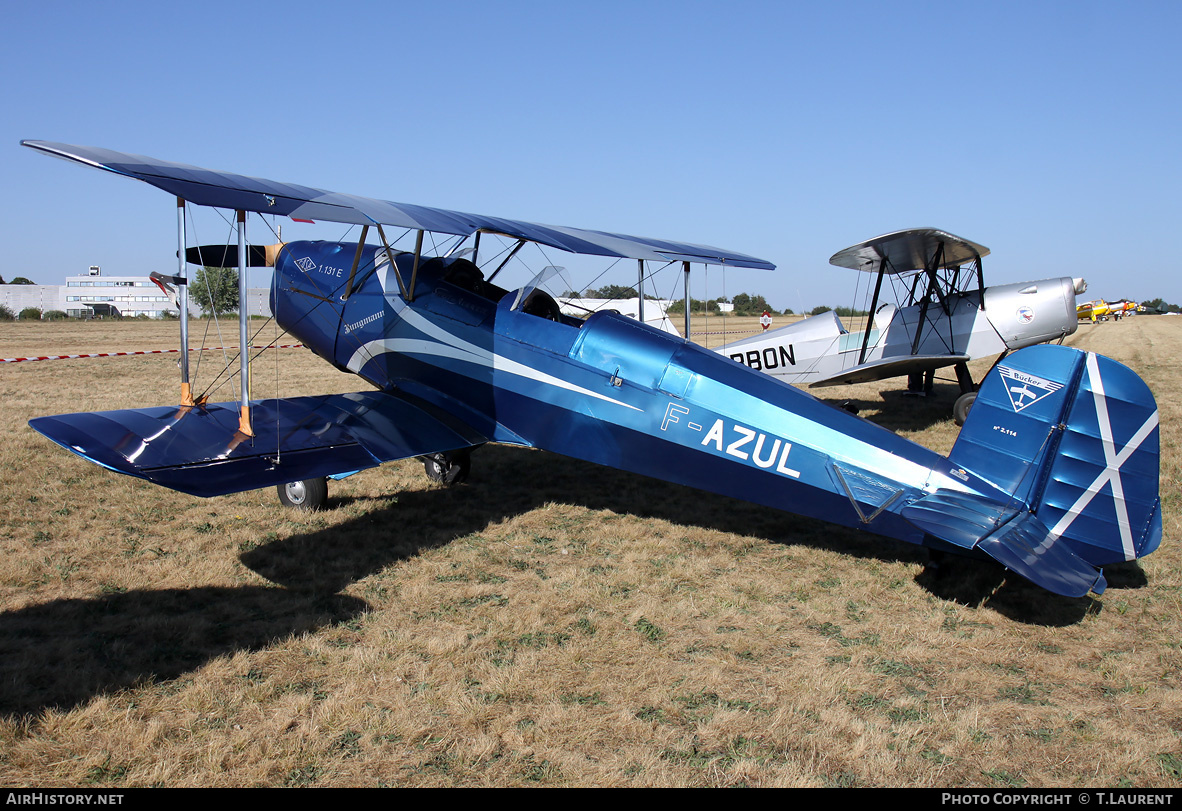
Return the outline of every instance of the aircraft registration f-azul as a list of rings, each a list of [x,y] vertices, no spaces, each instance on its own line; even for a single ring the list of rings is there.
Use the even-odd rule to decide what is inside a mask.
[[[993,356],[1067,336],[1076,330],[1075,295],[1087,288],[1083,280],[1061,278],[985,287],[981,261],[990,251],[983,246],[941,230],[926,228],[893,232],[843,249],[830,258],[830,264],[874,274],[874,286],[869,308],[872,320],[864,331],[850,332],[832,310],[787,326],[718,347],[717,351],[736,361],[794,384],[818,387],[867,382],[902,376],[912,377],[911,390],[922,395],[931,390],[934,370],[954,366],[962,394],[953,411],[960,425],[975,399],[977,387],[967,367],[968,360]],[[884,284],[895,288],[895,303],[883,302]]]
[[[247,263],[273,264],[271,307],[278,324],[335,367],[355,373],[373,387],[355,393],[251,400],[209,404],[192,396],[182,368],[182,405],[41,417],[30,421],[35,429],[72,452],[107,468],[197,496],[212,496],[276,485],[284,502],[308,507],[324,499],[327,477],[340,477],[396,459],[422,457],[431,476],[449,482],[467,473],[472,450],[491,442],[533,447],[946,551],[989,557],[1050,591],[1075,597],[1104,591],[1103,566],[1147,555],[1159,546],[1163,527],[1158,493],[1159,443],[1157,407],[1147,385],[1133,371],[1107,358],[1062,346],[1038,345],[1009,355],[983,382],[975,405],[949,457],[944,457],[767,375],[621,314],[601,309],[583,320],[564,315],[541,286],[551,267],[515,290],[496,285],[502,258],[481,256],[478,236],[495,233],[576,253],[610,257],[770,268],[772,264],[743,254],[698,245],[522,222],[360,198],[103,150],[42,142],[23,142],[36,150],[141,180],[195,204],[238,211],[238,247],[219,261],[236,261],[243,280]],[[364,225],[356,242],[304,241],[283,244],[269,259],[245,243],[244,225],[247,211]],[[421,250],[426,230],[471,241],[473,251],[430,257]],[[385,238],[385,225],[414,229],[415,251],[396,252]],[[211,263],[203,248],[178,251],[180,294],[185,297],[185,257]],[[370,227],[378,231],[378,244],[365,242]],[[183,214],[178,217],[178,243],[183,245]]]

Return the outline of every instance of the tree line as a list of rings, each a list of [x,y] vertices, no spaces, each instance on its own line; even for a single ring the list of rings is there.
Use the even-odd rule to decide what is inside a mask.
[[[794,311],[789,308],[778,310],[772,307],[762,295],[740,292],[732,298],[722,297],[706,300],[690,299],[691,313],[721,313],[721,304],[732,304],[731,313],[740,316],[759,316],[765,312],[773,316],[795,315]],[[563,297],[599,298],[614,300],[636,298],[638,294],[634,287],[615,285],[608,285],[597,289],[591,288],[581,293],[565,291]],[[847,307],[832,308],[825,304],[814,308],[807,314],[811,316],[834,310],[838,316],[844,318],[864,316],[868,311]],[[683,314],[685,310],[684,300],[676,300],[671,303],[667,311],[671,314]],[[646,300],[656,300],[654,296],[646,295]]]
[[[1176,304],[1171,304],[1166,302],[1161,297],[1150,300],[1141,302],[1141,306],[1145,308],[1147,312],[1152,313],[1168,313],[1166,312],[1177,313],[1182,312],[1182,307]]]

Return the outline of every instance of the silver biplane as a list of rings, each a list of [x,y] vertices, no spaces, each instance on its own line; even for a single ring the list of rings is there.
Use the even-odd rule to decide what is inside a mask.
[[[990,252],[986,247],[941,230],[926,228],[893,232],[846,248],[829,258],[832,265],[875,274],[868,328],[850,332],[832,310],[784,327],[724,345],[716,350],[732,359],[793,384],[818,387],[867,382],[908,375],[910,394],[930,394],[936,369],[954,367],[961,394],[954,407],[955,420],[962,425],[978,389],[966,364],[971,360],[1004,354],[1025,347],[1063,338],[1077,329],[1075,296],[1087,289],[1084,280],[1066,277],[985,287],[980,260]],[[894,292],[894,303],[885,300],[890,287]]]

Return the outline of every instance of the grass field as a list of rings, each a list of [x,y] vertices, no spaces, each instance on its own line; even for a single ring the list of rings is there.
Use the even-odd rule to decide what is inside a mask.
[[[176,402],[176,354],[0,364],[3,499],[0,516],[0,784],[7,786],[565,786],[784,786],[1177,787],[1182,779],[1182,549],[1179,542],[1179,442],[1182,435],[1182,319],[1162,316],[1082,327],[1068,342],[1128,363],[1150,383],[1160,405],[1165,539],[1152,557],[1107,571],[1110,587],[1099,599],[1060,599],[990,564],[956,559],[935,576],[921,549],[539,452],[489,446],[475,453],[470,483],[450,490],[429,483],[417,461],[390,464],[331,485],[331,508],[311,516],[283,510],[270,490],[202,501],[107,472],[50,444],[26,426],[32,416]],[[0,357],[167,348],[175,343],[175,323],[66,323],[0,323]],[[828,400],[854,399],[866,417],[945,453],[957,436],[950,414],[956,386],[942,381],[929,401],[903,400],[901,381],[819,391]],[[361,381],[336,372],[303,349],[283,349],[259,360],[255,397],[355,390]],[[208,346],[238,343],[233,323],[223,339],[193,331]],[[204,353],[197,388],[221,362],[215,353]],[[754,331],[733,319],[727,329]]]

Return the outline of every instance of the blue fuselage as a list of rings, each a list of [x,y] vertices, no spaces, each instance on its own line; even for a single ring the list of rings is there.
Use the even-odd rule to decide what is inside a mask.
[[[380,389],[401,391],[440,406],[492,441],[529,446],[917,543],[925,534],[897,515],[900,508],[937,489],[1004,497],[995,487],[926,449],[781,382],[696,345],[613,312],[599,311],[583,321],[559,316],[555,310],[531,305],[522,291],[506,291],[485,282],[473,264],[462,259],[425,259],[418,269],[412,296],[403,297],[395,272],[410,286],[414,257],[400,253],[392,270],[380,249],[367,247],[352,284],[347,283],[355,247],[336,243],[290,243],[276,264],[272,306],[279,324],[337,367],[357,373]]]

